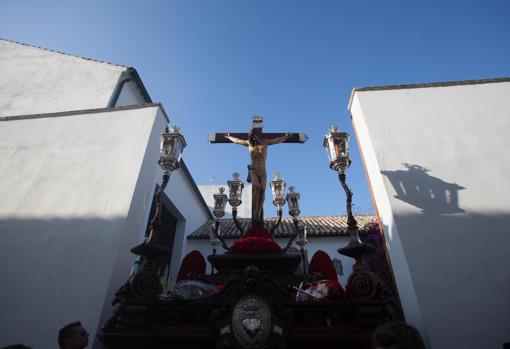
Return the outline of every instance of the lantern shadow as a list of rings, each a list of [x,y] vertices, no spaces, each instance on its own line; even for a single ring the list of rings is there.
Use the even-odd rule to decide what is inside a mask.
[[[430,169],[415,164],[401,163],[408,170],[385,171],[380,172],[387,177],[392,185],[396,193],[394,197],[405,202],[421,209],[423,213],[434,214],[446,214],[466,212],[459,207],[458,198],[458,191],[466,188],[454,183],[448,183],[439,178],[429,175]]]

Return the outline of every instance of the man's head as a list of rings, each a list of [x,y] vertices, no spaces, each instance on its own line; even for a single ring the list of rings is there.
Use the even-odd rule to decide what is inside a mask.
[[[82,323],[78,321],[69,324],[60,329],[58,338],[58,342],[61,349],[81,349],[85,348],[88,344],[89,333],[86,330],[81,324]]]
[[[425,349],[425,346],[420,334],[415,328],[403,322],[397,321],[393,321],[384,323],[377,327],[372,335],[372,347],[375,349]]]

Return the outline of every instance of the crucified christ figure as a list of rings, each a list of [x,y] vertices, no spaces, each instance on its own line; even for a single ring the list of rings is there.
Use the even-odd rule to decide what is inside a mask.
[[[270,145],[276,144],[284,142],[291,137],[290,133],[285,134],[284,136],[268,139],[262,137],[251,131],[247,140],[234,137],[227,133],[225,137],[234,143],[249,147],[248,148],[251,159],[251,164],[249,170],[249,177],[252,183],[252,221],[263,225],[263,205],[265,197],[265,191],[267,178],[266,171],[267,147]]]

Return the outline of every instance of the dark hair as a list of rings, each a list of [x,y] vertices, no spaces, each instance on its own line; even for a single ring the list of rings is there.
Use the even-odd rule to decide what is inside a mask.
[[[424,343],[418,330],[404,322],[396,321],[388,322],[379,325],[372,334],[372,348],[385,348],[393,346],[399,349],[425,349]]]
[[[259,145],[260,143],[259,138],[257,134],[253,132],[250,132],[248,138],[250,145],[254,146],[255,145]]]
[[[65,347],[65,339],[69,338],[73,336],[74,336],[74,329],[77,327],[82,325],[80,321],[76,321],[68,324],[63,327],[59,330],[58,341],[59,347],[62,349]]]

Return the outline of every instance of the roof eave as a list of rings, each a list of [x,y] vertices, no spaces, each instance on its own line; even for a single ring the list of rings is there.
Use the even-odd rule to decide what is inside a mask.
[[[355,92],[376,91],[387,90],[410,89],[420,88],[443,87],[455,86],[470,85],[482,84],[495,83],[510,82],[510,77],[503,77],[499,78],[489,78],[481,79],[463,80],[451,81],[437,82],[419,83],[413,84],[391,85],[372,86],[366,87],[357,87],[352,89],[347,109],[350,110],[354,96]]]
[[[128,67],[128,72],[132,75],[133,79],[140,91],[142,96],[145,100],[145,103],[153,103],[151,98],[139,75],[136,69],[132,67]]]

